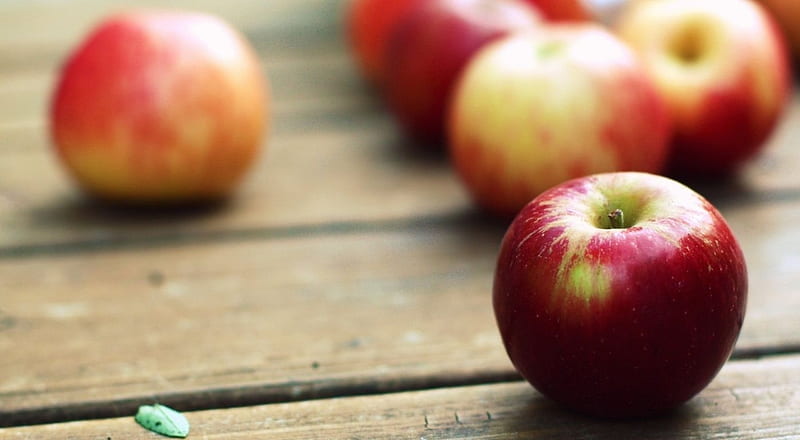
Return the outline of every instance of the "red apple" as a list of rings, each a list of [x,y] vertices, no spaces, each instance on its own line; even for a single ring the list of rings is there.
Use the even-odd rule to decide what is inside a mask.
[[[597,21],[605,23],[612,23],[620,10],[633,0],[525,0],[530,4],[537,8],[547,20],[556,22],[573,21]]]
[[[51,135],[62,162],[81,186],[95,196],[114,201],[147,203],[196,201],[220,198],[230,193],[257,156],[265,132],[268,113],[267,85],[257,57],[243,37],[218,18],[198,13],[149,11],[120,13],[103,21],[69,57],[63,67],[51,104]]]
[[[518,214],[503,239],[495,273],[493,301],[497,323],[510,360],[524,377],[543,394],[576,411],[607,417],[630,417],[656,413],[682,404],[703,389],[713,378],[730,355],[744,320],[747,291],[747,276],[744,258],[737,241],[720,213],[701,196],[681,184],[667,178],[651,174],[630,172],[598,174],[569,181],[542,193]]]
[[[374,84],[381,84],[385,75],[382,56],[385,51],[384,47],[393,26],[406,14],[422,0],[353,0],[347,5],[345,23],[348,40],[353,54],[364,77]]]
[[[592,21],[594,17],[585,0],[524,0],[538,9],[546,19],[553,21]]]
[[[796,0],[760,0],[761,4],[772,13],[772,15],[779,24],[792,48],[795,57],[800,58],[800,1]]]
[[[626,171],[661,172],[666,157],[669,125],[666,109],[635,54],[613,35],[598,25],[586,23],[543,26],[536,30],[507,37],[487,46],[476,55],[465,70],[454,94],[448,126],[450,154],[461,179],[478,204],[496,215],[511,216],[542,191],[565,180],[597,172]]]
[[[519,0],[427,0],[407,15],[394,27],[386,46],[385,61],[387,72],[385,85],[387,102],[401,124],[410,135],[426,142],[437,143],[444,137],[444,123],[447,106],[454,83],[469,59],[480,47],[492,40],[517,30],[536,26],[539,22],[538,12]]]
[[[785,108],[790,85],[788,59],[783,39],[769,16],[758,4],[748,0],[674,0],[635,2],[619,21],[619,34],[641,54],[649,72],[668,104],[675,128],[670,157],[670,170],[681,175],[707,176],[732,173],[761,151]]]

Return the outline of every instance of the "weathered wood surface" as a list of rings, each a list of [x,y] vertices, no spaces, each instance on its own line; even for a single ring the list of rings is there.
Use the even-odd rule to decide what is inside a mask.
[[[658,418],[629,421],[607,421],[588,418],[564,411],[534,391],[526,383],[518,382],[358,397],[331,399],[186,413],[192,425],[190,438],[219,439],[267,438],[272,439],[372,439],[520,439],[793,439],[800,438],[797,410],[800,406],[800,356],[789,356],[757,361],[737,361],[728,363],[714,382],[698,396],[674,412]],[[131,416],[108,420],[84,421],[44,426],[0,429],[0,440],[44,439],[153,439],[153,435],[139,427]]]
[[[398,132],[384,108],[358,77],[341,38],[341,4],[304,0],[292,6],[272,6],[273,14],[262,13],[251,2],[241,1],[241,10],[257,9],[249,14],[241,12],[230,17],[233,23],[241,23],[263,57],[274,91],[273,129],[264,152],[231,204],[222,209],[152,221],[152,216],[117,215],[82,199],[53,156],[47,136],[47,102],[63,55],[100,13],[96,11],[88,16],[65,13],[63,38],[47,33],[37,41],[35,32],[18,34],[8,30],[0,31],[0,53],[13,51],[13,42],[33,50],[34,65],[26,64],[24,56],[0,59],[0,254],[32,253],[45,248],[92,245],[143,238],[197,235],[235,230],[254,230],[329,223],[382,221],[413,217],[446,216],[473,209],[443,155],[414,151]],[[800,199],[800,183],[794,177],[796,163],[800,162],[800,151],[793,140],[800,137],[800,96],[796,95],[790,110],[765,154],[735,181],[705,183],[701,189],[717,199],[741,205],[773,200]],[[294,33],[304,37],[296,43],[288,23],[295,23]],[[13,13],[4,16],[10,24],[20,22]],[[264,17],[260,29],[254,17]],[[35,30],[52,28],[40,23]]]
[[[443,154],[415,151],[398,132],[384,108],[359,79],[343,44],[340,26],[342,1],[294,0],[171,3],[172,7],[190,6],[220,14],[241,29],[259,50],[273,87],[273,128],[266,150],[234,198],[227,205],[176,211],[141,211],[100,206],[82,198],[57,164],[47,140],[47,102],[61,59],[95,20],[123,3],[94,0],[28,2],[12,0],[0,5],[0,426],[132,414],[137,404],[158,400],[188,410],[503,381],[516,378],[497,336],[489,299],[494,258],[505,225],[475,212]],[[555,410],[519,384],[268,406],[200,414],[209,437],[229,438],[227,423],[213,423],[214,415],[236,421],[237,436],[264,435],[249,417],[283,421],[285,438],[308,438],[320,426],[331,431],[318,438],[396,438],[406,432],[427,438],[514,437],[516,432],[573,438],[591,437],[594,427]],[[800,94],[795,92],[791,107],[765,153],[733,180],[695,184],[721,209],[740,239],[749,265],[751,289],[748,313],[735,358],[800,351],[800,184],[796,176],[800,155]],[[685,437],[751,437],[794,434],[784,408],[797,405],[796,357],[732,363],[725,380],[753,393],[744,407],[732,405],[742,393],[734,385],[708,390],[717,397],[691,406],[689,420],[646,422],[633,433],[674,431]],[[114,429],[112,438],[133,438],[132,418],[1,431],[2,436],[106,438],[91,429]],[[512,412],[508,424],[483,425],[479,417],[487,398],[496,408],[491,413]],[[437,431],[417,433],[423,415],[442,420]],[[466,415],[459,423],[443,422],[454,410]],[[761,385],[747,386],[753,374],[765,376]],[[613,426],[607,436],[627,437]],[[536,408],[533,418],[524,408]]]
[[[446,215],[469,204],[442,156],[410,152],[387,115],[356,74],[339,34],[340,9],[335,1],[324,8],[311,0],[299,2],[285,20],[296,24],[295,33],[310,41],[300,45],[284,35],[287,24],[274,13],[263,25],[266,31],[248,30],[263,59],[273,89],[273,129],[264,152],[231,204],[220,209],[169,219],[111,213],[82,199],[54,158],[47,135],[47,104],[63,53],[70,47],[61,40],[46,40],[38,50],[56,54],[31,67],[12,57],[0,69],[0,172],[0,254],[34,252],[39,248],[113,241],[232,230],[404,218],[419,214]],[[300,19],[298,8],[314,19]],[[87,28],[66,24],[65,28]],[[324,18],[327,26],[317,26]]]
[[[393,389],[445,382],[465,383],[514,376],[500,343],[491,312],[490,293],[494,258],[503,227],[477,217],[436,221],[411,219],[404,223],[361,225],[331,229],[317,228],[249,235],[240,240],[210,241],[206,243],[154,243],[117,250],[88,250],[60,255],[0,260],[0,290],[3,294],[0,340],[0,416],[22,420],[104,414],[115,409],[128,410],[138,402],[157,397],[201,406],[312,397],[365,389]],[[752,293],[738,354],[788,350],[800,345],[800,323],[795,316],[800,307],[800,275],[791,250],[769,251],[798,243],[793,228],[800,214],[795,205],[777,203],[735,214],[750,264]],[[749,231],[751,220],[761,224]]]
[[[306,237],[255,237],[239,243],[214,243],[2,261],[0,265],[0,291],[4,292],[3,316],[7,326],[0,334],[0,420],[38,408],[41,417],[59,415],[62,407],[91,401],[99,412],[110,410],[105,401],[131,405],[133,401],[161,396],[196,402],[199,406],[218,400],[260,399],[275,400],[310,397],[363,388],[389,389],[421,382],[463,381],[512,373],[498,343],[488,300],[492,256],[500,231],[475,227],[445,228],[435,224],[409,223],[407,231],[313,231]],[[219,396],[205,392],[219,389]]]

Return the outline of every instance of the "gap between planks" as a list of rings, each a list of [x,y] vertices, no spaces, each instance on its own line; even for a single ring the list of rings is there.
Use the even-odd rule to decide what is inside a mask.
[[[219,410],[306,401],[315,401],[339,398],[391,395],[419,391],[426,391],[462,387],[473,387],[524,382],[516,372],[508,370],[498,371],[483,371],[477,374],[465,376],[404,377],[388,382],[381,382],[364,380],[361,384],[346,380],[342,383],[329,379],[268,386],[257,385],[242,387],[221,388],[204,390],[200,392],[170,393],[155,395],[152,400],[141,397],[106,401],[88,402],[60,406],[56,405],[5,413],[0,408],[0,440],[2,440],[2,428],[11,428],[17,426],[42,425],[85,420],[96,420],[123,417],[134,414],[138,406],[156,402],[187,411]],[[800,346],[776,348],[774,353],[765,348],[759,350],[757,356],[750,352],[734,353],[724,368],[760,362],[767,364],[793,358],[800,364]],[[714,389],[714,381],[708,388]],[[456,414],[456,421],[460,423]]]
[[[483,371],[463,375],[403,376],[387,381],[379,381],[364,379],[360,381],[327,379],[270,385],[259,385],[219,388],[193,392],[163,393],[147,398],[140,397],[62,405],[47,406],[8,412],[0,411],[0,428],[25,425],[34,425],[119,417],[135,413],[138,406],[156,402],[188,411],[234,408],[266,404],[316,400],[343,397],[380,395],[412,391],[513,382],[520,381],[520,376],[512,370],[497,371]]]
[[[760,361],[729,362],[711,384],[697,396],[674,411],[657,417],[622,421],[593,419],[563,410],[520,381],[391,393],[378,396],[350,396],[342,398],[199,411],[187,414],[193,426],[191,436],[201,438],[251,438],[255,436],[276,439],[322,438],[331,439],[370,438],[374,440],[399,438],[434,439],[490,438],[495,439],[530,438],[608,439],[629,438],[683,438],[687,439],[800,438],[795,410],[800,402],[800,355],[776,357]],[[0,439],[38,438],[113,439],[151,438],[151,434],[135,425],[131,412],[123,417],[103,420],[87,420],[70,423],[0,429]]]
[[[476,209],[465,207],[448,212],[392,218],[336,221],[316,223],[296,223],[283,225],[191,230],[183,230],[179,228],[170,228],[163,232],[92,237],[44,243],[9,245],[0,247],[0,260],[59,255],[69,255],[89,252],[118,251],[153,248],[186,244],[204,244],[234,242],[253,240],[271,240],[313,236],[337,235],[416,230],[421,228],[474,227],[504,228],[508,220],[491,218]],[[169,222],[225,208],[225,202],[163,210],[153,209],[138,210],[134,207],[115,207],[87,201],[86,210],[103,211],[112,217],[129,215],[133,218]],[[715,205],[724,207],[723,214],[730,210],[743,210],[755,206],[800,203],[800,189],[787,188],[748,193],[746,197],[719,193],[710,198]]]
[[[145,236],[118,236],[111,238],[86,239],[53,243],[0,247],[0,260],[30,258],[40,256],[69,255],[89,252],[116,251],[162,247],[186,244],[205,244],[259,240],[276,240],[303,237],[334,235],[344,235],[414,230],[447,227],[463,227],[465,223],[473,226],[480,221],[481,215],[477,213],[463,212],[455,212],[447,214],[418,217],[362,221],[341,221],[317,224],[298,224],[285,226],[211,230],[183,233],[178,230]],[[158,216],[170,216],[162,211]],[[491,223],[498,223],[490,219],[484,219]]]

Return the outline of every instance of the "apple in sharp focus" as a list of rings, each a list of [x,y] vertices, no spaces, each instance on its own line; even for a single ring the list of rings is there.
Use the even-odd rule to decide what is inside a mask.
[[[383,82],[385,71],[382,55],[385,51],[384,46],[393,27],[406,14],[422,1],[428,0],[353,0],[346,5],[345,25],[349,44],[363,76],[374,84],[379,85]]]
[[[462,69],[473,54],[487,42],[517,30],[534,27],[540,23],[538,12],[520,0],[426,0],[403,18],[393,29],[386,46],[385,61],[386,71],[385,95],[390,109],[406,132],[414,138],[426,143],[437,144],[443,140],[445,115],[452,89]]]
[[[634,2],[619,20],[618,32],[641,56],[660,92],[667,101],[675,127],[669,162],[671,171],[677,175],[706,177],[733,173],[764,147],[786,105],[790,85],[788,57],[783,39],[773,21],[760,5],[749,0],[674,0]]]
[[[255,54],[244,38],[227,24],[214,16],[185,12],[139,11],[119,13],[103,20],[70,55],[63,66],[51,102],[51,136],[61,161],[81,186],[94,196],[112,201],[150,204],[205,201],[229,195],[256,158],[266,131],[269,113],[268,84]]]
[[[485,47],[469,63],[455,90],[448,122],[448,138],[451,158],[463,183],[478,204],[493,214],[510,217],[545,189],[569,179],[599,172],[624,171],[661,172],[666,157],[670,126],[666,108],[636,55],[616,37],[598,25],[589,23],[545,25],[535,30],[508,36]]]
[[[747,275],[744,257],[731,230],[717,210],[700,195],[672,179],[647,173],[619,172],[587,176],[565,182],[541,194],[520,212],[508,229],[502,243],[494,278],[493,303],[498,326],[509,358],[522,375],[543,394],[573,410],[603,417],[633,417],[657,413],[680,405],[702,390],[713,378],[730,355],[743,323],[747,293]]]

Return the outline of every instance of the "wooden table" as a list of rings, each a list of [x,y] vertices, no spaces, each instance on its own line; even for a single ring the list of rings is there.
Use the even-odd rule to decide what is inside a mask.
[[[341,2],[321,0],[237,0],[170,3],[212,11],[231,21],[249,37],[262,57],[274,90],[274,119],[268,148],[234,199],[219,207],[177,211],[143,211],[102,207],[80,196],[56,161],[47,138],[47,103],[60,62],[97,19],[121,5],[102,0],[39,1],[11,0],[0,5],[0,427],[0,439],[155,439],[132,420],[138,404],[160,402],[185,412],[193,426],[190,438],[351,439],[540,438],[800,438],[800,97],[798,93],[766,152],[733,180],[695,186],[719,207],[739,237],[748,261],[751,284],[747,318],[733,358],[705,391],[677,411],[662,417],[631,422],[609,422],[580,417],[555,406],[519,379],[505,355],[493,320],[490,299],[494,257],[506,225],[481,215],[470,203],[443,154],[427,154],[409,147],[374,94],[359,79],[341,36]]]

